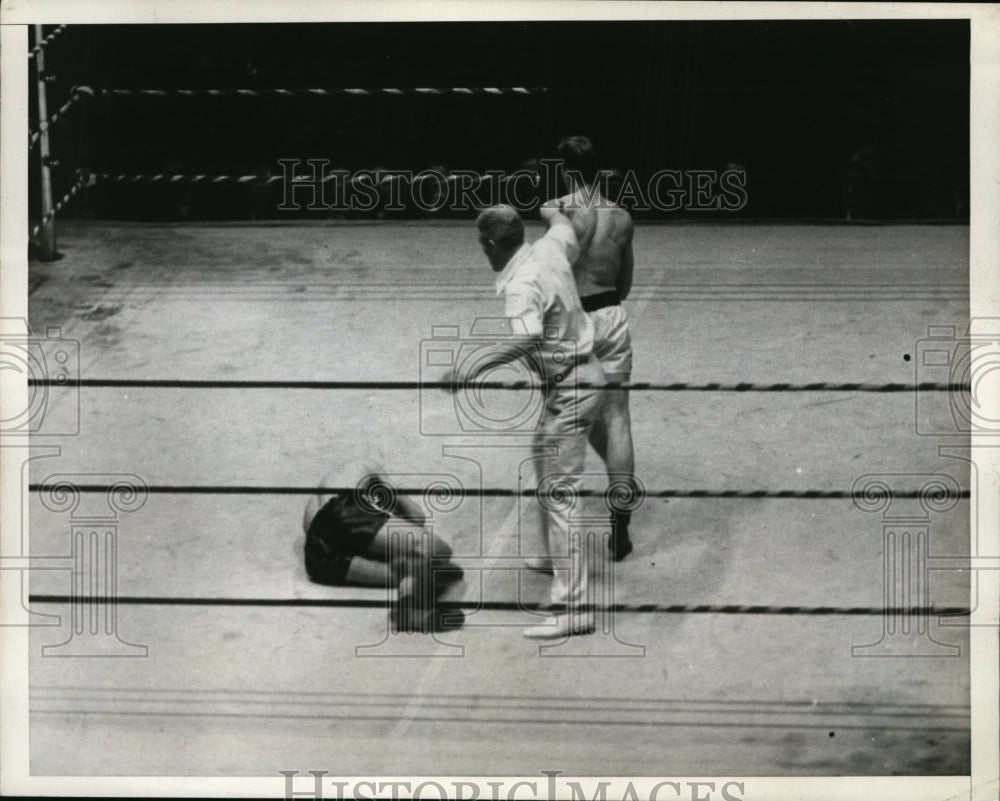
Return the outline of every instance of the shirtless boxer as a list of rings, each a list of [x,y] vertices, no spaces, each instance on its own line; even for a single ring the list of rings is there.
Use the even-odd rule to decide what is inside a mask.
[[[632,238],[633,224],[630,214],[601,194],[595,149],[587,137],[575,136],[561,140],[557,149],[562,161],[561,176],[570,193],[543,206],[542,215],[546,221],[556,207],[570,218],[579,243],[579,256],[572,266],[583,307],[590,315],[595,328],[594,351],[609,382],[629,382],[632,368],[632,349],[627,317],[621,302],[627,299],[632,284],[633,266]],[[627,389],[607,389],[601,415],[590,433],[591,444],[604,461],[609,475],[625,475],[631,497],[639,499],[634,476],[634,456]],[[632,550],[629,528],[631,509],[615,509],[612,514],[612,537],[609,545],[614,561],[624,559]]]

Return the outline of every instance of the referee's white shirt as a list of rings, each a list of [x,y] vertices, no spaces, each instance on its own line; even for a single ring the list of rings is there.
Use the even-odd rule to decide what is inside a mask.
[[[555,224],[543,237],[531,244],[525,243],[511,258],[496,280],[496,294],[504,298],[505,316],[510,319],[513,333],[542,338],[539,344],[544,373],[541,377],[548,383],[566,372],[576,363],[585,362],[592,354],[594,335],[593,323],[582,307],[569,259],[575,258],[578,245],[572,226]]]

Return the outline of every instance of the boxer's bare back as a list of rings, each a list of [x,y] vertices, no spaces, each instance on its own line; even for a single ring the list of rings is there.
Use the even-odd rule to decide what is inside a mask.
[[[617,289],[621,300],[626,300],[631,289],[633,268],[632,240],[634,227],[630,214],[595,191],[591,193],[577,191],[559,198],[557,202],[571,221],[579,243],[580,255],[573,266],[579,292],[583,297]]]

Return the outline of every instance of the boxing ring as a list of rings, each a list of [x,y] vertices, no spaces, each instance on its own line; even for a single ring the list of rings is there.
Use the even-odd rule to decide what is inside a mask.
[[[31,538],[15,568],[30,579],[30,769],[40,775],[234,776],[323,769],[334,775],[523,775],[555,770],[578,776],[961,775],[970,771],[969,626],[978,552],[969,553],[971,456],[954,415],[972,415],[967,373],[923,360],[923,352],[947,350],[968,363],[968,227],[640,223],[635,232],[635,284],[628,304],[637,362],[630,389],[640,497],[627,496],[590,451],[583,493],[569,500],[527,481],[531,415],[497,433],[490,424],[539,394],[530,379],[488,380],[481,396],[451,398],[429,370],[428,351],[476,345],[472,321],[497,313],[491,278],[469,220],[339,220],[220,224],[126,223],[58,218],[83,191],[129,184],[218,184],[275,187],[283,175],[94,172],[81,166],[53,194],[48,129],[83,105],[166,91],[74,87],[60,109],[28,138],[39,149],[42,208],[31,231],[41,259],[31,265],[29,315],[32,334],[47,333],[28,383],[40,412],[30,414],[31,454],[23,463]],[[439,604],[464,618],[462,628],[444,633],[395,631],[388,621],[391,591],[310,584],[302,564],[301,508],[332,460],[371,455],[383,462],[398,492],[417,499],[467,575]],[[609,509],[631,508],[635,552],[619,565],[597,560],[590,603],[599,616],[596,633],[540,646],[519,636],[543,612],[547,580],[522,567],[536,502],[573,504],[572,532],[601,552]],[[535,93],[536,87],[441,88],[416,92]],[[45,98],[44,51],[61,27],[31,50]],[[379,90],[348,88],[301,91],[358,97]]]

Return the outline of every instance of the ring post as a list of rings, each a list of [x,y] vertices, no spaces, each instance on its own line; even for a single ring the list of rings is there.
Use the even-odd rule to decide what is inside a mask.
[[[40,142],[41,196],[41,207],[42,219],[39,240],[40,258],[44,261],[56,260],[56,240],[50,167],[50,149],[48,133],[48,121],[45,80],[44,48],[39,48],[36,55],[36,65]],[[43,25],[35,25],[35,43],[43,41]]]

